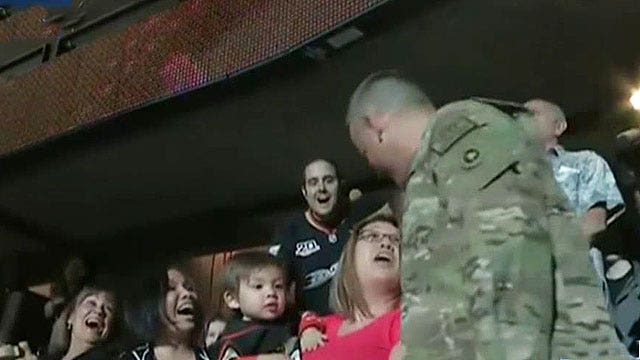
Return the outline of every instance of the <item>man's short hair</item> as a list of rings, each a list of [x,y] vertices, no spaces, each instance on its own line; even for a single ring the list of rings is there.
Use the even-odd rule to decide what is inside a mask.
[[[526,102],[524,105],[535,113],[537,108],[544,107],[547,112],[558,122],[567,123],[566,117],[563,111],[559,105],[543,99],[535,98],[537,99],[532,99]]]
[[[383,70],[371,74],[364,79],[358,86],[351,97],[347,113],[346,120],[347,126],[356,122],[363,119],[372,112],[382,112],[386,113],[401,110],[410,110],[424,108],[434,109],[434,107],[431,101],[418,85],[404,77],[397,70]]]
[[[317,162],[322,161],[327,163],[334,168],[336,176],[336,177],[339,181],[341,178],[339,169],[337,165],[334,161],[324,158],[315,158],[315,159],[308,161],[305,163],[303,168],[302,169],[302,186],[304,187],[306,184],[306,170],[309,166],[310,165]]]

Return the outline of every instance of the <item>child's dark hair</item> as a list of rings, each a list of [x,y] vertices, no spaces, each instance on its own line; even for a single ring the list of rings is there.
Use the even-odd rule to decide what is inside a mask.
[[[288,283],[288,273],[286,268],[280,260],[267,252],[257,251],[247,251],[235,254],[226,266],[223,277],[222,288],[223,292],[229,291],[233,293],[237,293],[241,281],[249,278],[253,272],[264,268],[273,267],[277,268],[281,270],[285,279],[285,283]]]
[[[279,269],[283,275],[285,283],[289,282],[287,268],[279,259],[266,252],[252,250],[236,253],[229,261],[217,281],[216,291],[219,295],[215,298],[215,307],[223,320],[228,320],[240,315],[239,311],[229,309],[224,300],[225,293],[229,292],[237,296],[241,281],[246,280],[250,277],[252,273],[261,269],[272,267]],[[287,298],[288,305],[294,300]]]

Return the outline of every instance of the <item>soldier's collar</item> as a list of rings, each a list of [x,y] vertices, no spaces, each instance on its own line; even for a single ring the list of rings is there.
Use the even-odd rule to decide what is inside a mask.
[[[481,97],[471,97],[471,100],[482,103],[490,105],[507,114],[511,116],[521,113],[530,113],[530,111],[521,103],[496,99],[487,98]]]
[[[560,156],[563,151],[564,153],[564,149],[561,145],[557,145],[552,147],[548,150],[548,153],[554,156]]]
[[[410,170],[406,179],[403,185],[403,189],[406,189],[406,186],[410,179],[416,171],[417,167],[421,165],[419,161],[424,159],[424,152],[428,151],[432,128],[435,121],[435,117],[434,114],[431,114],[429,121],[423,133],[420,145],[418,149],[414,153],[410,162]]]

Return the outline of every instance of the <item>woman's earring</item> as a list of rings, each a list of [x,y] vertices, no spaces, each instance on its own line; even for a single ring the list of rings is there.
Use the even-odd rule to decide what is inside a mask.
[[[67,327],[66,325],[67,330],[71,330],[72,326],[73,325],[69,322],[67,322]]]

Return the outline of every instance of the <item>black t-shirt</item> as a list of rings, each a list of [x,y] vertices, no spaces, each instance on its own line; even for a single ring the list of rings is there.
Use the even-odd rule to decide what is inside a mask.
[[[350,230],[355,224],[383,206],[385,201],[381,199],[368,199],[364,201],[360,200],[351,206],[348,217],[342,221],[335,230],[321,229],[311,224],[303,212],[294,215],[276,232],[275,244],[279,246],[276,254],[287,266],[292,278],[296,282],[298,309],[313,311],[323,316],[332,312],[329,306],[330,283],[336,272],[342,250],[350,235]]]

